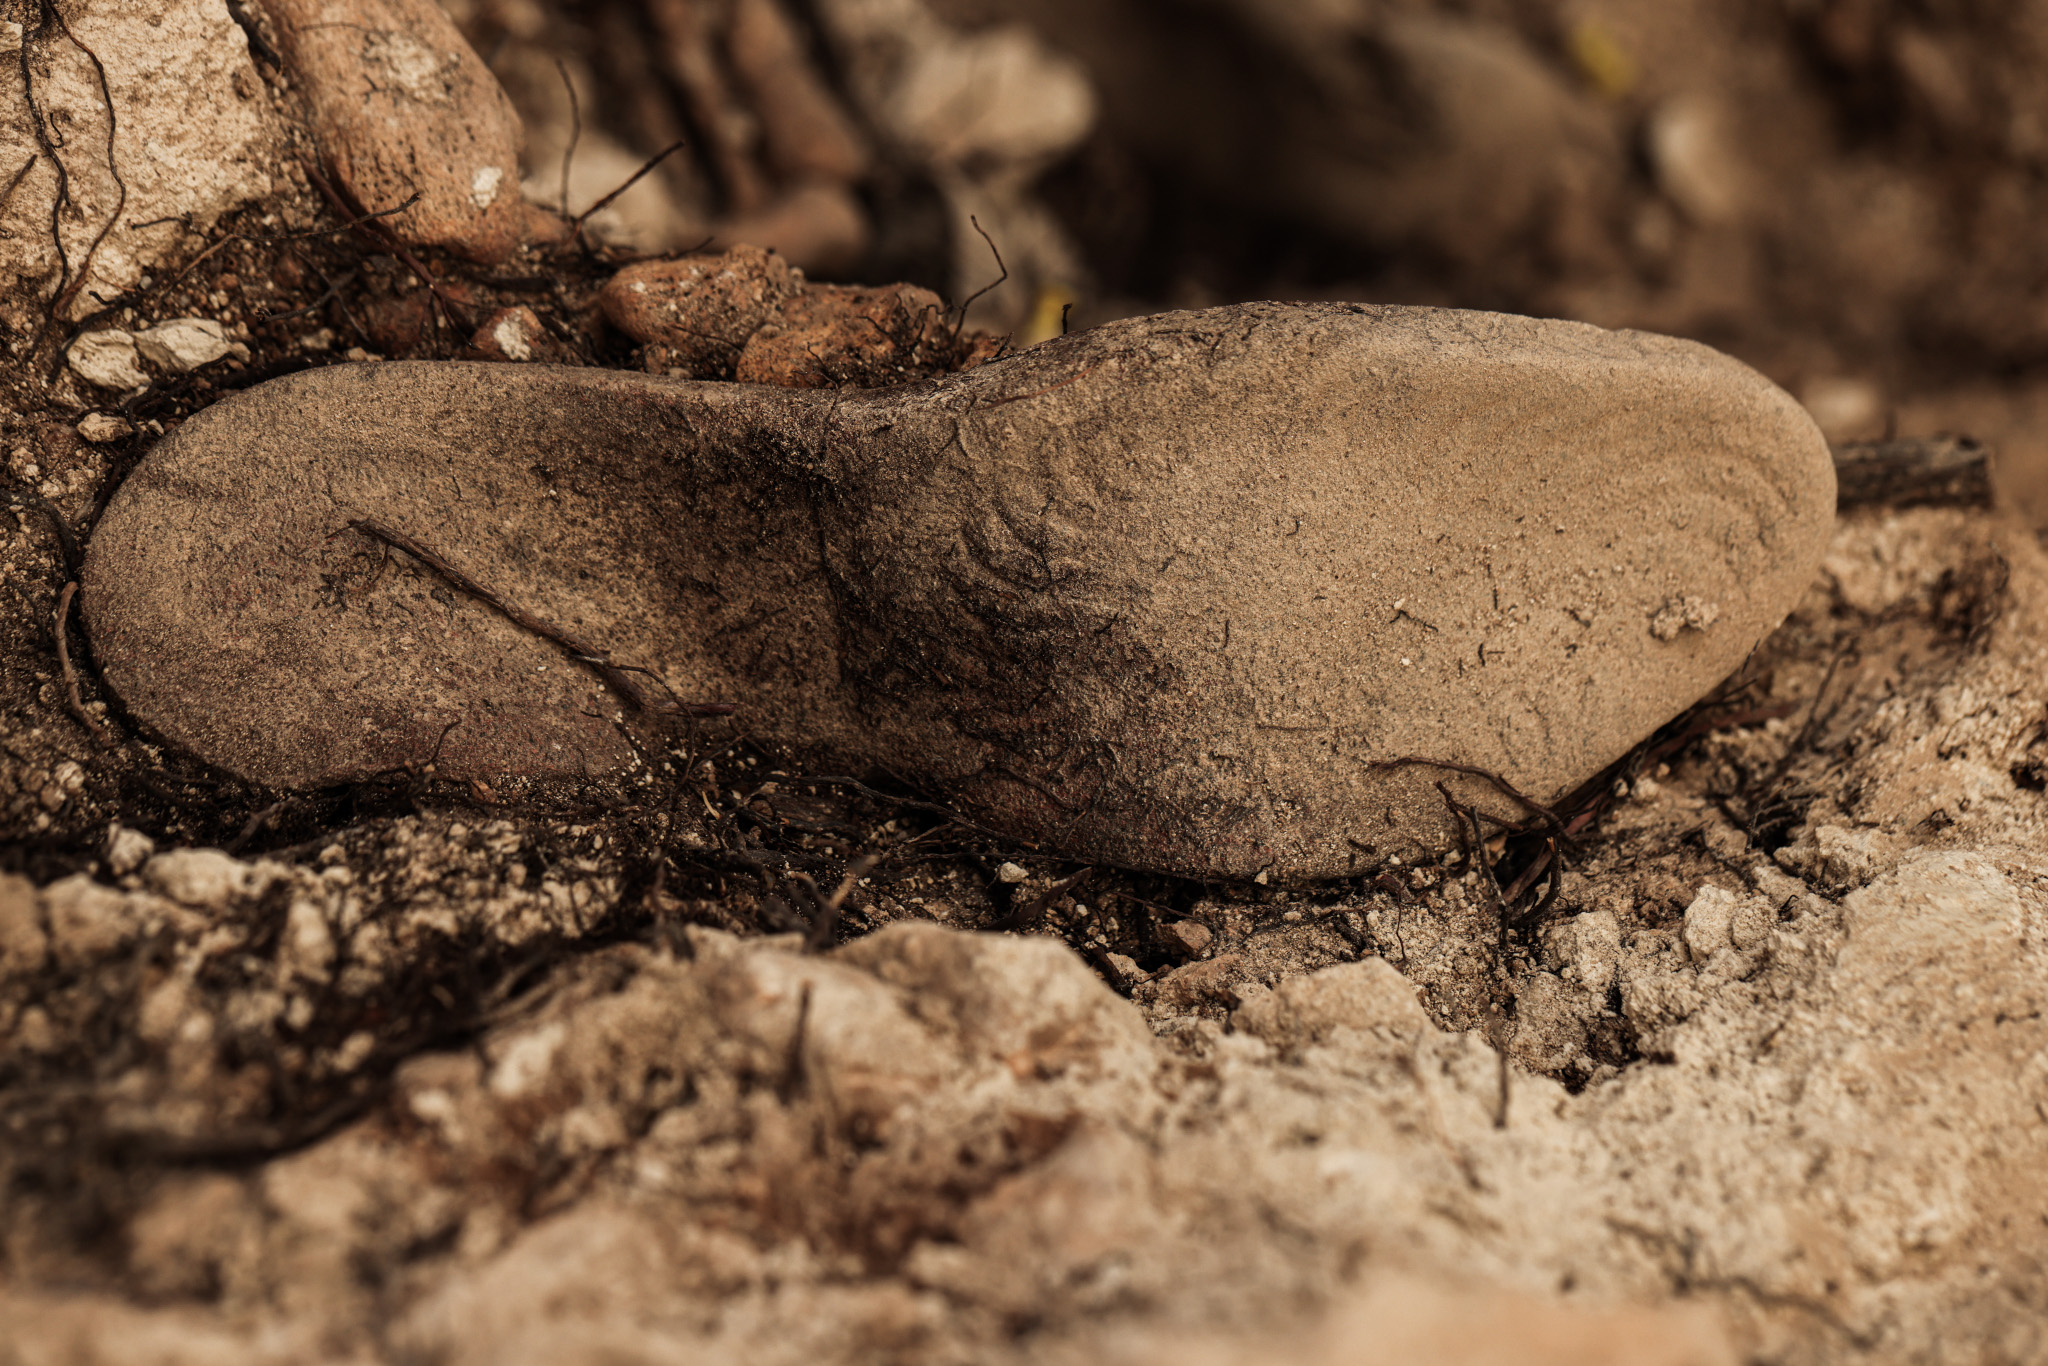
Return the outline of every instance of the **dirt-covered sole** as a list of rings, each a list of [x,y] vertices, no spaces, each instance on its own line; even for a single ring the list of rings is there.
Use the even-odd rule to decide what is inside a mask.
[[[90,546],[82,599],[101,665],[129,708],[168,738],[253,780],[291,786],[327,784],[428,760],[445,776],[593,775],[640,762],[641,704],[731,703],[742,732],[811,761],[893,772],[989,822],[1068,854],[1193,875],[1329,876],[1454,838],[1437,783],[1499,811],[1504,800],[1482,779],[1392,761],[1416,755],[1481,768],[1544,800],[1590,777],[1725,676],[1798,600],[1831,527],[1835,482],[1825,443],[1797,403],[1744,365],[1693,343],[1568,323],[1448,310],[1262,303],[1117,322],[927,385],[839,392],[696,383],[594,369],[454,363],[352,365],[285,378],[222,401],[161,442],[116,495]]]

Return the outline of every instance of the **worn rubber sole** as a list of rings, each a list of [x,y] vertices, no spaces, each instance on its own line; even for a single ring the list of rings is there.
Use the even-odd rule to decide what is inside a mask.
[[[158,445],[115,496],[89,547],[82,601],[105,676],[133,712],[169,739],[252,780],[291,787],[341,782],[432,757],[444,776],[595,775],[636,764],[632,699],[733,704],[735,726],[803,761],[890,770],[986,822],[1070,855],[1189,875],[1335,876],[1455,839],[1437,783],[1504,815],[1514,807],[1482,779],[1389,762],[1419,755],[1488,770],[1542,801],[1586,780],[1719,681],[1784,617],[1811,579],[1832,522],[1835,477],[1825,444],[1799,405],[1746,366],[1696,344],[1563,322],[1434,309],[1257,304],[1117,322],[928,385],[840,392],[694,383],[595,369],[455,363],[352,365],[281,379],[221,401]]]

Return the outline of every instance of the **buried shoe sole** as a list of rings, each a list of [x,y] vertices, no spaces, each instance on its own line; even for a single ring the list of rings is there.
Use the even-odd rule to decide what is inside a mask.
[[[117,492],[90,545],[82,602],[105,677],[137,717],[204,758],[267,785],[318,786],[433,758],[444,777],[595,775],[635,764],[633,702],[730,702],[745,733],[804,762],[895,772],[990,825],[1073,856],[1195,876],[1332,876],[1457,839],[1438,784],[1509,819],[1525,814],[1477,777],[1388,762],[1417,754],[1485,769],[1541,801],[1583,782],[1724,678],[1797,602],[1833,522],[1834,476],[1825,442],[1795,401],[1745,366],[1697,344],[1570,323],[1425,308],[1257,304],[1120,321],[940,380],[882,390],[800,391],[590,369],[457,363],[351,365],[301,373],[222,400],[158,445]]]

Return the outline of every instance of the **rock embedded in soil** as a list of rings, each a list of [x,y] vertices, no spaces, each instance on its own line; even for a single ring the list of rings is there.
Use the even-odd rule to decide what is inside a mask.
[[[148,376],[140,368],[134,335],[122,329],[104,329],[83,334],[72,343],[67,352],[68,365],[77,375],[98,387],[117,390],[139,389],[149,384]]]
[[[600,294],[600,303],[610,323],[646,348],[646,368],[655,373],[802,388],[843,386],[877,387],[973,367],[997,353],[997,339],[981,333],[960,333],[936,293],[907,283],[873,287],[810,284],[780,253],[741,245],[723,252],[636,263],[619,271]]]
[[[1190,875],[1328,876],[1457,839],[1437,785],[1508,820],[1526,816],[1480,778],[1392,760],[1421,755],[1491,771],[1540,801],[1569,792],[1716,684],[1776,625],[1809,582],[1833,520],[1828,448],[1796,402],[1743,365],[1693,342],[1501,315],[1398,307],[1256,304],[1117,322],[937,381],[880,390],[803,391],[561,367],[447,363],[328,368],[258,386],[200,413],[151,453],[114,498],[90,548],[82,601],[106,677],[137,717],[169,739],[256,782],[293,786],[340,782],[434,759],[442,776],[590,776],[635,763],[627,689],[357,524],[394,531],[589,653],[654,672],[677,699],[735,703],[745,733],[806,763],[895,772],[987,824],[1068,855]],[[1691,627],[1662,638],[1655,624],[1689,601]]]
[[[392,210],[417,193],[413,207],[379,221],[404,244],[443,247],[484,263],[503,260],[532,233],[536,211],[523,200],[518,177],[524,138],[519,118],[497,81],[435,0],[266,0],[266,8],[277,25],[289,70],[305,93],[308,127],[337,186],[367,212]]]
[[[126,420],[112,414],[101,412],[93,412],[85,415],[76,425],[77,434],[85,441],[94,444],[107,444],[131,434],[133,428]]]
[[[548,337],[544,324],[532,308],[522,305],[496,309],[476,328],[469,346],[486,360],[518,362],[557,358],[559,350]]]
[[[186,373],[223,359],[231,354],[235,346],[218,321],[201,318],[179,318],[161,322],[135,335],[135,346],[142,356],[163,369],[176,373]]]
[[[18,181],[0,200],[0,318],[15,336],[37,332],[55,303],[66,320],[82,320],[162,267],[179,268],[215,237],[220,216],[273,193],[277,166],[290,153],[287,122],[252,60],[245,34],[220,0],[65,0],[61,6],[11,6],[0,36],[0,59],[9,67],[12,94],[0,106],[0,175]],[[18,96],[24,76],[32,82],[33,103]]]
[[[601,292],[600,303],[608,321],[639,344],[662,344],[691,374],[727,375],[750,337],[779,314],[783,302],[801,291],[802,279],[782,256],[756,247],[740,247],[724,253],[636,263],[619,271]]]

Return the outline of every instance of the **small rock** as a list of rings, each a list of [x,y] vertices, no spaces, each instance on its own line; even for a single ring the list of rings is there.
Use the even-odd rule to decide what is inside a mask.
[[[1159,983],[1159,1000],[1164,1006],[1187,1007],[1213,1000],[1222,1000],[1229,989],[1230,980],[1242,966],[1242,956],[1237,954],[1222,954],[1214,958],[1185,965],[1166,975]]]
[[[1888,843],[1879,831],[1823,824],[1813,832],[1812,842],[1817,854],[1818,872],[1835,884],[1847,887],[1866,885],[1887,869],[1890,862]]]
[[[877,387],[973,367],[997,353],[997,341],[978,333],[957,335],[946,323],[943,301],[929,291],[909,284],[866,287],[808,284],[781,254],[740,245],[726,252],[630,264],[606,286],[599,301],[611,323],[646,348],[645,368],[656,372],[792,388]]]
[[[517,306],[498,310],[487,317],[472,336],[470,346],[485,358],[493,361],[520,362],[533,360],[544,346],[546,335],[539,316],[528,306]]]
[[[118,440],[131,434],[134,429],[127,421],[111,414],[102,412],[92,412],[81,419],[76,428],[78,435],[85,441],[95,444],[103,444]]]
[[[1167,926],[1164,932],[1167,939],[1175,946],[1193,957],[1198,957],[1208,950],[1214,939],[1212,931],[1206,926],[1194,921],[1179,921]]]
[[[1725,862],[1732,862],[1739,858],[1748,850],[1748,838],[1747,833],[1722,816],[1708,823],[1704,828],[1701,835],[1702,842],[1711,854]]]
[[[39,1006],[31,1006],[23,1011],[15,1028],[13,1041],[29,1056],[53,1053],[59,1045],[58,1035],[47,1012]]]
[[[971,365],[942,321],[945,306],[937,295],[916,286],[900,284],[874,288],[812,285],[784,304],[775,324],[761,328],[748,342],[736,365],[736,380],[801,388],[844,386],[875,387]]]
[[[1775,909],[1767,896],[1739,895],[1717,887],[1703,887],[1685,913],[1683,938],[1694,962],[1705,962],[1726,950],[1745,956],[1762,947],[1776,921]]]
[[[143,997],[136,1012],[135,1027],[138,1038],[159,1048],[166,1046],[182,1034],[197,1035],[204,1030],[210,1032],[208,1018],[202,1005],[196,1000],[191,981],[185,974],[179,973],[167,976]]]
[[[1805,831],[1799,839],[1773,853],[1774,860],[1789,871],[1819,881],[1841,890],[1864,886],[1892,868],[1897,860],[1891,841],[1879,831],[1825,823]]]
[[[103,388],[123,390],[144,388],[149,384],[148,376],[139,368],[135,338],[128,332],[116,328],[83,334],[70,346],[67,356],[71,369],[87,382]]]
[[[141,928],[124,895],[79,873],[50,884],[44,891],[43,900],[51,950],[61,965],[78,969],[105,958],[129,943]]]
[[[1674,974],[1652,967],[1645,970],[1624,970],[1621,982],[1624,1015],[1649,1042],[1651,1036],[1689,1017],[1705,1002],[1707,996],[1698,983],[1686,974]]]
[[[47,952],[47,938],[39,912],[36,888],[27,879],[14,874],[0,873],[0,980],[27,974],[43,967]]]
[[[1650,630],[1653,636],[1660,641],[1671,641],[1687,630],[1705,632],[1720,619],[1721,610],[1718,604],[1704,601],[1692,594],[1669,598],[1652,618]]]
[[[1234,1027],[1265,1039],[1276,1047],[1297,1048],[1330,1041],[1339,1030],[1411,1039],[1435,1029],[1419,1002],[1415,986],[1383,959],[1375,957],[1321,969],[1304,977],[1290,978],[1271,992],[1240,991],[1242,1003],[1233,1018]]]
[[[1145,980],[1149,976],[1135,961],[1126,955],[1112,951],[1103,954],[1111,970],[1123,983],[1130,984]]]
[[[1696,96],[1684,96],[1662,103],[1649,117],[1645,136],[1649,157],[1660,188],[1696,224],[1724,223],[1739,219],[1747,207],[1747,171],[1741,160],[1739,137],[1730,129],[1728,113],[1711,100]]]
[[[408,209],[379,221],[408,245],[444,246],[473,260],[493,263],[510,255],[532,228],[532,211],[518,191],[515,172],[522,159],[524,136],[519,117],[492,73],[435,0],[268,0],[266,8],[277,25],[294,83],[304,94],[312,135],[342,187],[368,209],[390,210],[417,196]]]
[[[1864,436],[1881,427],[1886,408],[1884,395],[1875,385],[1864,379],[1841,376],[1822,376],[1809,380],[1801,389],[1798,396],[1826,437],[1832,442],[1842,442]]]
[[[194,907],[218,907],[224,905],[247,887],[249,867],[217,849],[177,849],[151,857],[144,871],[145,880],[155,889],[174,900]]]
[[[1006,884],[1014,884],[1024,882],[1028,876],[1028,871],[1016,863],[1005,861],[997,871],[997,876],[1000,881]]]
[[[177,373],[186,373],[221,360],[232,353],[233,346],[220,323],[210,319],[187,317],[162,322],[136,335],[133,342],[143,357],[162,368]]]
[[[783,258],[773,252],[745,246],[717,255],[694,255],[672,260],[642,262],[625,267],[604,287],[599,299],[607,320],[636,342],[663,344],[692,372],[704,378],[729,375],[750,338],[779,314],[782,304],[802,289],[801,279]]]
[[[1705,961],[1719,950],[1732,947],[1731,928],[1740,900],[1735,894],[1716,886],[1704,886],[1685,911],[1683,937],[1688,950],[1695,961]]]
[[[1768,903],[1760,898],[1750,897],[1743,899],[1730,923],[1729,934],[1732,945],[1740,953],[1748,954],[1762,947],[1776,919]]]
[[[62,808],[74,795],[83,790],[85,784],[83,770],[75,761],[66,760],[57,765],[50,780],[41,789],[38,799],[45,810],[54,813]]]
[[[1508,1051],[1513,1059],[1532,1071],[1554,1072],[1565,1067],[1584,1052],[1590,1020],[1599,1014],[1600,999],[1570,985],[1552,973],[1537,971],[1518,977],[1515,984],[1515,1018]]]
[[[563,1022],[555,1021],[512,1039],[502,1050],[494,1062],[489,1081],[490,1092],[502,1099],[515,1099],[539,1090],[550,1077],[567,1036]]]
[[[1613,983],[1621,956],[1621,939],[1618,919],[1612,911],[1602,909],[1573,916],[1554,931],[1549,940],[1551,955],[1558,963],[1564,980],[1575,982],[1587,992],[1604,993]]]
[[[155,852],[154,841],[144,833],[115,823],[110,827],[103,852],[109,871],[116,876],[124,876],[134,872],[145,864]]]
[[[285,928],[280,940],[280,966],[288,974],[319,982],[326,981],[335,952],[334,936],[326,916],[319,905],[302,895],[294,899],[288,909]]]

